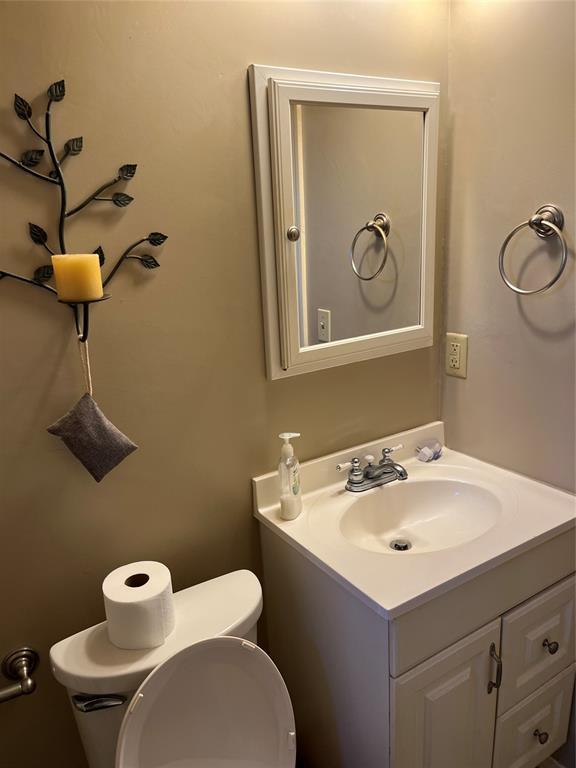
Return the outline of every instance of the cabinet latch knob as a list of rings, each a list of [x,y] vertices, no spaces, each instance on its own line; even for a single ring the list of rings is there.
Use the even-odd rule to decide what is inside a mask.
[[[294,242],[298,241],[300,237],[300,231],[298,227],[293,225],[288,228],[286,235],[289,241]]]

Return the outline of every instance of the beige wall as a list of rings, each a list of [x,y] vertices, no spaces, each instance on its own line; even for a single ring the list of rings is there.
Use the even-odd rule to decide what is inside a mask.
[[[111,284],[112,300],[94,309],[91,348],[96,398],[108,416],[142,447],[98,486],[45,428],[68,409],[81,393],[81,379],[69,312],[39,290],[4,281],[0,285],[0,521],[0,654],[24,642],[38,647],[43,657],[39,690],[32,698],[2,705],[0,712],[1,764],[7,768],[79,768],[83,762],[63,692],[50,678],[46,653],[53,642],[104,617],[99,588],[105,574],[119,564],[142,558],[160,559],[172,569],[176,589],[239,567],[257,567],[258,554],[251,514],[250,476],[272,469],[278,453],[277,432],[289,428],[303,431],[298,453],[307,458],[434,419],[439,415],[436,350],[428,349],[271,383],[265,379],[246,67],[250,62],[439,81],[446,87],[447,11],[445,2],[327,3],[107,3],[3,2],[0,9],[0,148],[14,153],[33,143],[10,109],[14,90],[33,100],[53,80],[65,76],[69,95],[54,110],[58,139],[84,134],[85,153],[67,163],[72,199],[77,201],[124,162],[139,162],[138,175],[129,187],[137,201],[123,213],[96,205],[70,226],[70,250],[90,250],[100,242],[110,257],[140,235],[156,228],[169,234],[160,270],[147,274],[131,263]],[[55,192],[3,163],[0,167],[1,265],[29,274],[45,258],[26,238],[27,221],[48,225],[54,220]]]
[[[443,409],[447,439],[451,447],[571,491],[575,488],[575,281],[574,277],[575,215],[575,159],[574,2],[551,0],[546,2],[457,0],[451,3],[449,91],[450,112],[446,321],[448,330],[470,334],[468,379],[444,378]],[[559,204],[566,217],[566,236],[572,250],[564,276],[552,290],[540,295],[517,297],[502,283],[496,262],[503,239],[511,229],[527,219],[543,202]],[[545,284],[558,264],[558,256],[551,257],[537,247],[538,238],[524,230],[511,244],[507,265],[513,278],[522,277],[524,288]],[[571,737],[558,756],[564,766],[574,765],[576,710],[572,713]]]
[[[473,0],[451,4],[449,231],[446,305],[448,330],[470,334],[468,379],[444,378],[444,414],[449,445],[475,456],[570,490],[575,487],[574,370],[575,281],[574,277],[575,211],[574,54],[574,4],[570,2],[481,2]],[[547,201],[560,205],[566,217],[566,235],[572,250],[564,276],[552,290],[543,294],[519,298],[502,283],[498,270],[498,253],[505,235]],[[546,282],[559,260],[533,247],[538,238],[525,230],[510,244],[510,273],[515,276],[525,267],[523,284],[529,288]]]

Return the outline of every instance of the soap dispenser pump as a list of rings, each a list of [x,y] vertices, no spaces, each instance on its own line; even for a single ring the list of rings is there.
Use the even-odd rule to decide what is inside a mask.
[[[293,520],[298,517],[302,510],[302,503],[300,483],[300,468],[299,463],[294,454],[294,449],[290,440],[301,435],[298,433],[284,432],[279,434],[279,438],[284,441],[282,447],[278,470],[280,482],[280,516],[286,520]]]

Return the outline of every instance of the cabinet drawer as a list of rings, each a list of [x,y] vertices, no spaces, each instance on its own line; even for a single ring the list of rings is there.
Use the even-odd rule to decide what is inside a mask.
[[[493,768],[534,768],[555,751],[566,741],[574,686],[574,665],[572,665],[506,713],[497,719]],[[534,734],[537,729],[540,734]]]
[[[503,684],[499,692],[498,713],[502,714],[529,695],[573,662],[575,658],[574,637],[575,577],[571,576],[504,615],[502,625]]]

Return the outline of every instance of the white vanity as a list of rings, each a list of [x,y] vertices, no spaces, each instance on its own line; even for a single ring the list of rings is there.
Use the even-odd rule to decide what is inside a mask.
[[[575,593],[575,501],[572,495],[447,449],[439,460],[426,464],[415,460],[416,446],[429,437],[444,441],[443,423],[434,423],[301,465],[305,509],[297,521],[285,522],[278,516],[276,472],[254,479],[255,514],[261,525],[268,646],[287,684],[295,709],[300,748],[308,768],[535,768],[566,740],[574,685],[575,663],[574,613]],[[336,471],[336,465],[367,454],[379,455],[384,447],[403,443],[394,458],[408,470],[408,478],[356,494],[344,490],[346,478]],[[396,552],[390,545],[398,538],[409,540],[410,549]]]

